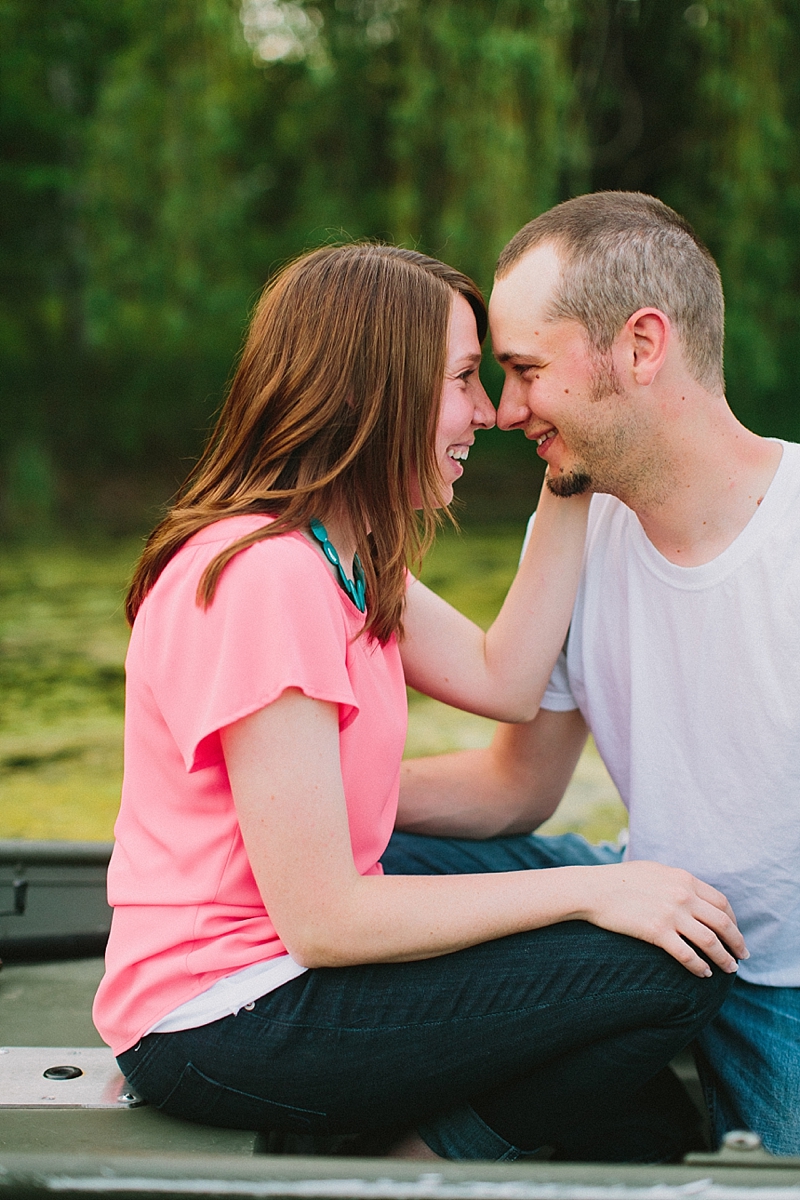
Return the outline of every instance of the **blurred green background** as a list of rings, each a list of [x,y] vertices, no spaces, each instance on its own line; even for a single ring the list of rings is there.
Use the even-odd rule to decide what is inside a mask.
[[[800,346],[795,294],[800,266],[800,0],[492,0],[114,0],[2,0],[0,7],[0,128],[4,145],[0,190],[0,301],[2,520],[7,535],[61,525],[138,532],[143,512],[162,501],[183,475],[219,402],[254,298],[275,266],[304,248],[340,237],[384,237],[442,257],[489,287],[497,253],[524,221],[569,195],[607,187],[648,190],[678,208],[693,222],[720,262],[728,299],[727,358],[730,398],[737,415],[759,431],[800,439],[795,388]],[[485,454],[520,461],[516,438],[489,437]]]
[[[795,296],[800,265],[800,0],[427,0],[114,0],[1,0],[0,5],[0,126],[4,149],[0,178],[0,633],[0,835],[108,836],[119,783],[122,660],[126,636],[119,603],[139,542],[188,468],[220,403],[250,310],[267,276],[300,250],[339,238],[382,237],[443,257],[489,288],[496,254],[521,224],[562,198],[603,187],[653,192],[688,216],[718,259],[727,293],[727,378],[731,406],[750,428],[800,440],[800,416],[794,393],[800,342]],[[538,485],[537,461],[519,435],[482,436],[461,487],[463,539],[445,538],[428,567],[429,577],[466,610],[488,620],[510,575]],[[486,739],[488,730],[415,700],[412,747],[430,751]],[[591,755],[583,762],[597,814],[610,804],[602,833],[620,820],[612,788]],[[487,359],[485,381],[496,398],[498,374]]]
[[[0,677],[0,837],[13,837],[103,840],[111,837],[122,777],[123,664],[128,634],[121,605],[126,583],[140,546],[139,539],[83,539],[77,542],[62,540],[46,545],[10,546],[0,562],[0,626],[3,636]],[[522,528],[494,526],[470,529],[462,537],[449,532],[439,540],[424,566],[429,584],[484,625],[491,621],[511,581],[521,545]],[[564,803],[546,828],[551,832],[574,828],[592,839],[614,838],[626,823],[626,814],[593,746],[586,751]],[[493,722],[456,711],[411,691],[407,755],[417,755],[485,745],[491,737]]]

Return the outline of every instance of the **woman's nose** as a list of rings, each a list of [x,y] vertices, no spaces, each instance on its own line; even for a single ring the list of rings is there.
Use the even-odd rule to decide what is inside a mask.
[[[497,419],[497,415],[493,405],[481,383],[480,388],[480,394],[476,402],[475,409],[473,416],[473,425],[480,428],[489,429],[495,426]]]

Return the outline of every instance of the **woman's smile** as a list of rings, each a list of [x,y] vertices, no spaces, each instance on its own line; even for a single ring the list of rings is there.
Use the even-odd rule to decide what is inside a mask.
[[[443,501],[448,504],[452,499],[452,484],[463,474],[464,466],[474,441],[474,431],[479,428],[489,429],[495,425],[495,411],[480,381],[479,371],[481,352],[474,313],[466,300],[460,294],[454,294],[449,327],[445,376],[436,434],[436,456],[444,485]]]

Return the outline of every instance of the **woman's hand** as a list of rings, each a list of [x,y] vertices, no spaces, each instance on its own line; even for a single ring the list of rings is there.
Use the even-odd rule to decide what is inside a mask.
[[[695,946],[724,971],[731,973],[737,970],[736,959],[750,957],[730,906],[724,894],[684,870],[646,861],[634,861],[619,864],[586,868],[592,873],[586,884],[590,890],[588,904],[583,918],[603,928],[635,937],[661,947],[691,972],[701,977],[711,975],[711,967],[695,952]]]
[[[696,975],[708,975],[709,967],[682,938],[687,938],[725,970],[735,970],[735,962],[722,942],[738,957],[747,955],[728,902],[720,893],[681,870],[646,862],[451,876],[360,876],[354,864],[339,758],[338,708],[335,704],[318,701],[290,688],[271,704],[221,731],[223,749],[246,851],[267,911],[286,948],[302,965],[320,967],[435,957],[491,939],[577,918],[659,945]]]
[[[581,569],[590,496],[555,497],[544,487],[528,545],[500,613],[486,633],[417,580],[408,587],[401,655],[408,684],[421,692],[459,708],[506,722],[523,722],[534,718],[568,628]]]

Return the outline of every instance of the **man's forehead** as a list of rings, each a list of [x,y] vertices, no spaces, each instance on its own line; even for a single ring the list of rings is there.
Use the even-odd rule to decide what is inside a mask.
[[[552,324],[548,309],[559,281],[561,268],[558,255],[551,245],[541,245],[527,252],[505,275],[495,282],[489,302],[489,323],[492,327],[492,338],[495,354],[501,359],[517,353],[525,353],[530,347],[531,338],[535,339],[541,325]]]
[[[495,282],[489,305],[490,319],[494,336],[501,331],[504,337],[530,330],[531,321],[544,321],[547,317],[550,300],[560,279],[561,267],[559,258],[553,246],[548,243],[537,246],[529,251],[503,276]]]

